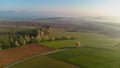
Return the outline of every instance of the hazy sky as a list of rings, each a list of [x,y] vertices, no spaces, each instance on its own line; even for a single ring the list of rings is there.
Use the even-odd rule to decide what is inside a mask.
[[[13,11],[17,13],[25,13],[23,14],[28,13],[38,15],[49,16],[47,15],[56,16],[120,16],[120,0],[0,0],[0,12],[8,12]]]

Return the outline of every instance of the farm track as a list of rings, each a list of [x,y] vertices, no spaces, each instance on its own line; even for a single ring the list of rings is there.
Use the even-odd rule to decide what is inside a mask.
[[[41,54],[33,56],[30,57],[16,62],[7,66],[3,67],[5,68],[9,68],[17,64],[24,62],[33,58],[36,58],[37,57],[46,55],[58,52],[68,50],[66,49],[60,49],[58,50],[52,51]]]
[[[32,56],[45,53],[48,52],[53,51],[53,49],[40,45],[33,44],[33,45],[24,46],[15,48],[7,49],[9,50],[4,50],[0,51],[0,68],[3,67],[4,67],[8,65],[16,62],[22,60],[31,56]]]
[[[43,56],[43,55],[48,55],[48,54],[56,53],[56,52],[64,51],[72,48],[76,48],[76,47],[67,47],[62,49],[56,50],[54,52],[53,49],[50,49],[51,48],[45,47],[45,46],[41,46],[40,45],[38,46],[38,45],[31,45],[32,46],[18,47],[18,48],[13,48],[8,50],[4,50],[0,52],[1,55],[0,55],[0,61],[2,61],[2,59],[3,57],[2,57],[2,53],[5,53],[3,54],[4,55],[6,52],[7,56],[6,57],[5,56],[3,60],[6,58],[7,58],[8,60],[11,59],[11,57],[7,57],[14,54],[14,55],[17,55],[16,57],[14,56],[15,59],[17,57],[17,59],[16,60],[14,60],[14,62],[9,62],[10,63],[6,62],[6,64],[3,64],[6,65],[3,68],[9,68],[17,64],[22,63],[22,62],[32,59],[32,58],[35,58],[40,56]],[[97,50],[100,49],[100,50],[110,50],[110,51],[114,51],[115,50],[107,49],[107,48],[96,48],[96,47],[88,47],[88,46],[82,47],[82,48],[92,48],[92,49],[97,49]],[[21,55],[22,52],[23,52],[24,48],[28,48],[29,49],[29,52],[28,52],[28,50],[25,49],[25,52],[23,54],[26,54],[27,51],[27,55],[24,55],[24,57],[22,56],[22,57],[18,57],[18,54],[19,56]],[[36,53],[32,51],[34,51],[34,49],[38,48],[39,49],[39,46],[41,50],[35,50],[38,51],[38,53],[37,52]],[[35,53],[35,54],[30,55],[29,52]],[[23,49],[20,53],[19,49],[21,50],[21,48]],[[29,48],[33,48],[33,50],[30,49]],[[13,52],[13,50],[16,50]],[[12,54],[9,54],[11,52]],[[9,51],[9,53],[7,53]],[[18,52],[17,54],[16,52]],[[8,59],[8,58],[10,58]],[[12,59],[14,59],[12,58]],[[18,50],[17,49],[18,49]],[[39,51],[40,51],[40,52]],[[20,54],[20,55],[19,55]],[[29,56],[28,56],[29,55]],[[27,56],[27,57],[26,57]],[[5,61],[4,62],[5,62]]]

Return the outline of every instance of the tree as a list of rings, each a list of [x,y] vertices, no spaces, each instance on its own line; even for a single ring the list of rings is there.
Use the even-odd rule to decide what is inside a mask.
[[[46,29],[48,34],[52,33],[53,31],[51,27],[49,26],[48,25],[47,29]]]
[[[47,35],[53,32],[52,28],[48,25],[45,25],[41,28],[45,28],[41,31],[44,31],[44,35]]]
[[[49,39],[49,38],[46,34],[44,37],[43,35],[43,40],[46,41],[50,40]]]
[[[40,33],[41,38],[42,37],[44,36],[44,32],[42,30]]]
[[[31,43],[35,43],[35,38],[36,37],[32,36],[30,42]]]
[[[14,47],[14,41],[12,37],[10,37],[9,40],[11,47]]]
[[[42,38],[39,34],[37,37],[36,35],[36,39],[35,37],[37,43],[40,43],[42,40]]]
[[[3,42],[2,40],[1,45],[2,49],[6,49],[11,47],[11,46],[10,42],[8,38],[4,39],[3,38]]]
[[[24,40],[23,45],[26,45],[27,43],[25,39]]]
[[[15,46],[17,47],[21,45],[17,42],[19,41],[15,41]]]
[[[29,44],[31,39],[29,35],[25,35],[26,44]]]
[[[20,41],[20,45],[26,45],[26,41],[23,36],[20,36],[19,43]]]
[[[79,48],[81,45],[80,41],[79,43],[78,41],[76,44],[76,48],[77,46]]]

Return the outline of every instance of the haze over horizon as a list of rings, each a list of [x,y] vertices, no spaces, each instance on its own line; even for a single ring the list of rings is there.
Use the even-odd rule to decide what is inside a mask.
[[[27,17],[31,16],[35,17],[39,16],[44,17],[53,17],[55,16],[62,17],[60,16],[65,17],[72,17],[89,16],[120,16],[120,8],[119,10],[120,3],[119,5],[120,1],[120,0],[0,0],[0,14],[1,18],[3,16],[14,16],[12,17],[17,16]]]

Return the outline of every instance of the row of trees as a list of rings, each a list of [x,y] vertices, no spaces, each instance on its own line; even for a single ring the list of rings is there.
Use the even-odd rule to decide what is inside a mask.
[[[49,26],[43,26],[43,27],[35,29],[22,31],[19,31],[15,34],[17,35],[11,36],[9,36],[5,38],[2,38],[0,41],[0,49],[5,49],[13,47],[25,46],[23,45],[38,43],[38,44],[44,41],[51,41],[62,40],[66,40],[75,39],[70,37],[71,36],[67,36],[59,38],[58,38],[54,36],[52,37],[48,35],[53,33],[53,29]]]

